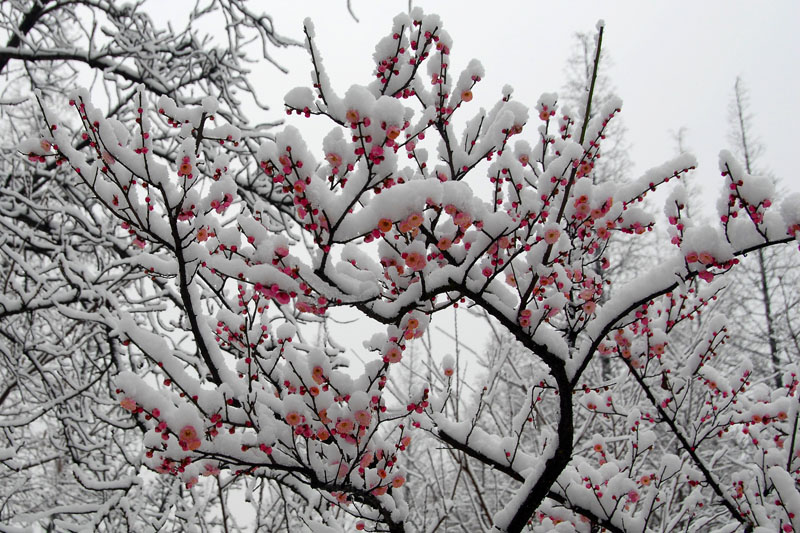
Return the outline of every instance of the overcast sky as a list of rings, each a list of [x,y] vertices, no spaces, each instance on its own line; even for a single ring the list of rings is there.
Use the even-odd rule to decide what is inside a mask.
[[[796,30],[800,19],[800,2],[791,1],[751,2],[737,1],[631,1],[621,2],[579,1],[561,2],[505,1],[499,2],[414,0],[414,5],[440,15],[454,42],[450,59],[458,70],[474,57],[483,62],[487,75],[475,95],[480,105],[491,106],[505,83],[515,88],[515,98],[532,107],[542,92],[560,91],[564,86],[566,62],[574,45],[574,32],[593,32],[598,18],[606,21],[604,48],[613,60],[606,70],[618,95],[623,99],[623,112],[635,175],[672,157],[676,149],[673,133],[686,127],[685,145],[701,160],[697,177],[715,199],[721,189],[716,159],[720,149],[728,147],[728,109],[736,76],[741,76],[751,96],[754,130],[765,149],[759,164],[779,178],[785,186],[800,191],[792,162],[795,156],[794,130],[800,122],[800,41]],[[389,29],[394,14],[409,9],[407,0],[351,0],[358,23],[348,14],[344,0],[272,2],[268,8],[278,28],[286,35],[301,38],[302,19],[310,15],[317,28],[318,43],[334,83],[342,94],[349,84],[370,82],[374,45]],[[268,71],[270,90],[281,94],[297,84],[308,84],[310,67],[304,52],[281,50],[274,56],[292,72],[286,77]]]

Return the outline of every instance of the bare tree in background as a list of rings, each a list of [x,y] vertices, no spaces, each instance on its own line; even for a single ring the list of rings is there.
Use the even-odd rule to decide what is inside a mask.
[[[274,126],[263,112],[261,122],[254,121],[262,104],[247,75],[256,58],[270,62],[276,71],[282,69],[272,55],[280,48],[295,44],[275,31],[272,19],[253,4],[237,0],[212,0],[187,7],[180,28],[155,20],[142,9],[144,2],[36,0],[11,0],[0,3],[0,227],[0,501],[0,523],[22,518],[61,531],[85,526],[114,532],[147,524],[156,530],[164,525],[164,509],[190,514],[178,483],[156,477],[145,478],[145,486],[135,479],[141,467],[141,426],[114,415],[112,374],[142,365],[141,361],[124,353],[109,338],[110,329],[85,319],[85,314],[108,306],[116,297],[142,310],[163,306],[161,298],[182,309],[182,300],[163,283],[152,282],[118,235],[119,223],[108,215],[74,174],[52,161],[35,169],[19,157],[18,143],[41,128],[41,106],[64,109],[65,95],[79,85],[89,85],[102,101],[103,114],[119,131],[133,131],[138,121],[136,94],[152,102],[165,95],[182,105],[198,104],[209,95],[219,102],[218,117],[242,132],[242,140],[231,153],[229,166],[236,171],[242,198],[264,203],[264,216],[282,225],[282,193],[271,197],[272,187],[260,187],[251,153]],[[153,151],[176,170],[180,167],[172,124],[162,121],[153,128]],[[198,28],[211,18],[227,31],[213,39]],[[71,139],[77,149],[93,144],[76,129]],[[152,326],[166,335],[173,329],[167,322]],[[216,171],[200,165],[194,172],[204,175]],[[219,520],[199,513],[193,521]],[[64,122],[60,127],[69,129],[77,123]]]
[[[733,307],[742,327],[739,334],[733,340],[735,346],[744,351],[755,361],[769,361],[769,365],[757,365],[763,375],[771,375],[776,385],[780,384],[783,371],[787,362],[798,362],[796,332],[800,311],[798,304],[797,288],[800,281],[800,265],[795,255],[785,250],[758,250],[742,261],[744,267],[736,277],[731,289],[739,303]],[[737,77],[734,87],[734,93],[729,110],[731,126],[730,140],[748,173],[763,174],[766,170],[758,165],[764,150],[754,130],[750,99],[743,81]]]

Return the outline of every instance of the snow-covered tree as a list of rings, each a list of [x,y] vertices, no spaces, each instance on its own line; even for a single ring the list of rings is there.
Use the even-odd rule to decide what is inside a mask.
[[[740,333],[734,340],[735,347],[745,352],[754,360],[769,361],[769,365],[760,365],[761,375],[771,375],[776,385],[780,386],[781,376],[788,361],[797,361],[798,299],[796,293],[799,265],[797,255],[788,250],[778,248],[757,251],[745,260],[732,290],[739,305],[733,307],[737,321],[741,326]],[[747,91],[741,79],[737,78],[730,107],[731,139],[736,154],[743,162],[745,170],[749,173],[763,173],[763,169],[758,168],[759,160],[764,150],[755,135]]]
[[[164,509],[179,509],[186,504],[170,479],[151,477],[141,483],[136,477],[143,425],[107,415],[113,409],[111,376],[136,364],[110,338],[105,325],[84,319],[84,314],[108,307],[107,293],[145,309],[164,306],[158,300],[166,297],[174,307],[181,304],[164,285],[154,284],[131,260],[136,260],[127,243],[113,236],[120,223],[108,215],[74,173],[52,160],[36,168],[18,156],[19,141],[40,129],[40,105],[64,109],[64,95],[78,84],[91,84],[104,118],[113,119],[117,128],[134,131],[137,112],[134,94],[153,101],[163,94],[186,106],[197,103],[207,94],[220,102],[218,114],[248,133],[232,160],[239,160],[241,196],[250,199],[269,196],[249,188],[250,178],[258,169],[251,156],[272,125],[255,123],[253,114],[245,115],[247,103],[259,104],[247,78],[248,66],[245,43],[261,40],[263,58],[269,60],[274,50],[292,43],[275,32],[271,19],[241,1],[217,0],[187,7],[184,27],[154,21],[138,4],[106,1],[16,0],[0,3],[0,73],[4,77],[0,99],[0,270],[3,284],[0,299],[0,411],[1,441],[0,524],[33,522],[59,530],[72,529],[72,520],[115,532],[132,523],[161,522]],[[178,170],[175,140],[165,133],[172,128],[166,124],[162,132],[153,131],[153,148],[163,162]],[[197,27],[214,16],[228,20],[230,33],[214,41]],[[80,137],[80,122],[69,120],[61,124],[79,148],[88,148],[91,141]],[[280,221],[280,202],[274,202],[273,216]]]
[[[780,388],[749,384],[750,367],[721,367],[728,332],[723,319],[707,320],[704,340],[690,351],[673,350],[670,336],[704,310],[742,254],[794,241],[800,226],[800,197],[790,196],[777,208],[770,181],[751,176],[727,151],[720,156],[723,192],[717,227],[694,225],[684,212],[689,199],[678,181],[697,165],[685,154],[625,183],[592,181],[594,163],[622,103],[617,97],[593,107],[591,85],[580,116],[560,109],[556,94],[544,93],[531,110],[506,93],[488,112],[470,104],[485,72],[473,59],[462,73],[451,72],[451,39],[438,17],[415,9],[394,19],[390,32],[376,47],[371,81],[340,92],[330,83],[310,20],[304,30],[313,68],[312,87],[294,89],[285,98],[286,111],[332,127],[319,152],[305,143],[300,129],[289,126],[262,142],[254,157],[262,173],[251,178],[251,190],[271,192],[262,202],[248,202],[231,157],[246,137],[210,96],[188,106],[165,95],[152,104],[142,88],[131,97],[136,127],[125,128],[95,105],[89,91],[77,90],[68,97],[72,115],[42,104],[40,131],[18,147],[35,165],[70,168],[89,202],[85,211],[119,222],[106,225],[102,236],[130,253],[106,271],[72,268],[68,278],[77,290],[95,297],[96,306],[64,313],[105,330],[109,350],[125,353],[131,364],[114,375],[117,408],[104,414],[117,424],[144,428],[142,466],[182,485],[195,501],[241,482],[295,494],[285,513],[310,528],[345,527],[379,531],[409,530],[409,493],[426,466],[406,462],[407,452],[424,432],[467,464],[462,473],[494,471],[470,481],[485,525],[500,531],[624,531],[793,530],[800,504],[797,488],[797,375],[788,367]],[[433,316],[460,305],[482,310],[508,341],[514,357],[495,357],[483,383],[468,386],[449,356],[410,392],[394,386],[414,341],[424,335]],[[671,251],[618,288],[606,274],[617,260],[606,248],[610,235],[639,240],[655,226],[655,215],[640,207],[646,194],[673,182],[665,207]],[[386,327],[365,343],[374,356],[359,368],[307,326],[339,307],[352,309]],[[615,358],[623,371],[609,383],[586,371],[601,356]],[[96,282],[122,275],[138,277],[136,296]],[[516,389],[510,411],[489,401],[499,383]],[[176,169],[155,149],[163,138],[175,146]],[[176,519],[195,524],[202,505],[176,509]],[[478,198],[469,181],[488,179],[491,197]],[[81,121],[83,144],[68,133],[69,115]],[[442,513],[452,510],[453,488],[440,490]],[[491,495],[491,480],[504,475],[502,499]],[[102,484],[98,470],[89,465],[79,475]],[[276,224],[275,202],[291,220]],[[222,505],[219,518],[225,526],[233,519]],[[601,50],[604,28],[599,23],[596,44]],[[656,439],[656,427],[670,439]]]

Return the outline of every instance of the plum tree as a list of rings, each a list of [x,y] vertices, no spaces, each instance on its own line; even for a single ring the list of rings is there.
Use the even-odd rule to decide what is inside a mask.
[[[423,467],[404,460],[420,433],[508,479],[505,497],[484,506],[485,525],[500,531],[683,530],[792,530],[797,512],[797,371],[788,366],[780,387],[750,386],[751,367],[719,364],[729,332],[722,318],[707,321],[702,340],[691,350],[675,350],[670,336],[705,310],[743,254],[794,241],[800,226],[800,197],[790,196],[777,208],[770,180],[749,175],[727,151],[719,156],[724,190],[717,227],[695,225],[684,213],[688,198],[679,180],[697,165],[685,154],[625,183],[591,179],[609,127],[622,107],[618,97],[592,108],[604,26],[598,23],[591,82],[581,116],[560,109],[556,94],[544,93],[530,111],[507,91],[490,111],[470,107],[485,71],[474,59],[461,74],[450,71],[452,42],[439,17],[415,9],[394,19],[389,34],[377,44],[371,82],[338,93],[329,81],[310,20],[305,25],[306,45],[313,65],[312,88],[296,88],[285,97],[286,112],[332,125],[317,156],[292,125],[262,141],[254,156],[260,173],[249,178],[250,190],[267,192],[248,200],[238,177],[246,162],[234,156],[249,137],[223,114],[213,96],[188,105],[164,94],[153,103],[143,87],[132,96],[133,128],[127,128],[95,106],[88,90],[74,91],[68,101],[83,130],[75,142],[65,114],[41,103],[41,131],[20,144],[19,150],[33,163],[71,169],[87,199],[83,209],[107,221],[103,236],[129,254],[102,271],[61,259],[72,286],[94,304],[82,310],[58,306],[60,313],[105,330],[107,349],[128,355],[113,379],[117,407],[106,415],[115,424],[137,424],[143,432],[141,465],[181,484],[196,499],[212,486],[220,492],[237,484],[271,486],[292,494],[291,519],[313,529],[336,525],[376,531],[405,531],[410,510],[407,495]],[[453,359],[445,358],[431,382],[404,395],[388,393],[411,344],[425,333],[433,316],[462,304],[483,310],[514,344],[515,356],[498,359],[484,384],[457,389]],[[670,253],[611,292],[609,236],[635,241],[654,229],[656,217],[641,206],[646,194],[673,182],[666,204]],[[350,308],[385,326],[365,344],[375,356],[361,367],[349,366],[340,348],[308,331],[335,308]],[[512,415],[495,411],[496,378],[517,361]],[[599,358],[615,358],[622,372],[609,380],[586,370]],[[473,179],[488,179],[491,194],[485,199],[474,193]],[[175,147],[172,166],[156,148],[163,138]],[[192,523],[203,510],[181,508],[180,519]],[[78,476],[89,486],[97,474],[89,464]],[[222,504],[220,519],[225,528],[233,518]],[[479,494],[493,490],[475,480],[472,489]]]

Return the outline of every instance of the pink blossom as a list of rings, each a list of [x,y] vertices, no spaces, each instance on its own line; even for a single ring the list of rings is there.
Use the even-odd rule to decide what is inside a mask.
[[[369,411],[361,409],[355,412],[353,415],[355,419],[359,426],[369,426],[371,419],[371,415]]]
[[[192,176],[192,171],[193,169],[191,164],[188,161],[181,164],[178,171],[178,176],[184,177],[188,177],[187,178]]]
[[[346,435],[351,434],[355,429],[355,425],[353,421],[349,419],[345,418],[346,419],[339,419],[336,424],[335,427],[338,433]]]
[[[186,425],[180,430],[178,435],[180,439],[185,441],[192,440],[197,438],[197,432],[193,425]]]
[[[293,411],[288,413],[285,417],[285,422],[291,426],[296,426],[302,422],[303,416],[296,412]]]
[[[204,465],[204,470],[202,473],[203,476],[216,476],[220,474],[220,470],[215,464],[206,462]]]
[[[544,233],[544,239],[547,244],[551,245],[555,244],[558,240],[561,234],[560,230],[556,228],[548,228]]]
[[[328,153],[326,156],[326,160],[334,167],[339,167],[342,163],[342,159],[340,155],[335,153]]]
[[[397,347],[391,347],[383,358],[384,362],[391,363],[398,363],[402,358],[402,354],[401,350]]]
[[[392,230],[393,225],[392,221],[390,219],[386,218],[382,218],[378,223],[378,229],[383,233],[387,233]]]
[[[418,227],[423,223],[424,219],[420,213],[413,213],[406,219],[406,223],[410,226],[408,227],[414,228]]]
[[[367,468],[372,462],[374,458],[374,454],[371,452],[366,452],[361,458],[359,462],[360,467],[365,468]]]
[[[575,214],[577,218],[582,219],[587,218],[591,210],[591,209],[588,203],[580,203],[576,208]]]
[[[345,117],[348,122],[353,123],[358,123],[360,119],[360,117],[358,111],[351,109],[346,112]]]
[[[131,412],[135,411],[137,407],[137,405],[136,401],[129,397],[125,397],[124,399],[120,401],[120,404],[122,408]]]
[[[713,263],[714,263],[714,258],[710,253],[706,252],[700,252],[698,255],[698,261],[703,264],[705,265],[709,265]]]
[[[471,225],[472,221],[471,217],[467,213],[459,212],[455,215],[454,220],[455,224],[459,226],[462,231],[466,231],[469,227]]]
[[[178,433],[179,442],[183,448],[193,451],[197,449],[201,446],[201,442],[198,436],[197,430],[191,425],[186,425]]]
[[[699,277],[705,281],[710,283],[713,280],[714,276],[710,271],[706,270],[699,272],[698,273],[698,277]]]
[[[427,263],[426,258],[421,254],[417,252],[411,252],[406,256],[405,260],[405,264],[414,271],[420,271],[424,269]]]
[[[587,162],[584,162],[577,166],[577,171],[576,176],[579,178],[588,175],[591,171],[593,167],[591,163]]]
[[[370,151],[370,158],[374,161],[378,160],[379,159],[383,156],[384,150],[382,146],[375,144],[377,145],[373,145]]]

